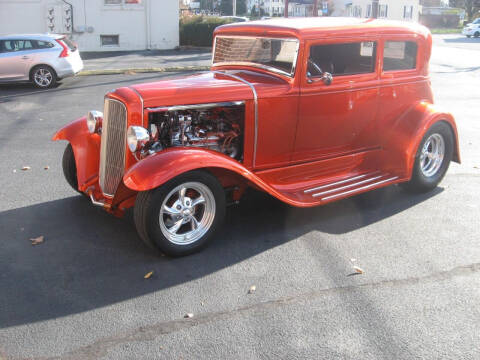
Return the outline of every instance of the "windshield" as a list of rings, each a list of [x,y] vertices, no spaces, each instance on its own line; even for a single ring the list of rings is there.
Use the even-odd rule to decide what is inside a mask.
[[[480,18],[476,19],[474,22],[473,20],[473,24],[480,24]]]
[[[230,37],[216,36],[213,60],[213,65],[232,64],[240,64],[251,65],[269,69],[269,70],[291,76],[293,76],[295,69],[295,65],[298,49],[298,40],[294,39],[283,39],[252,37]]]

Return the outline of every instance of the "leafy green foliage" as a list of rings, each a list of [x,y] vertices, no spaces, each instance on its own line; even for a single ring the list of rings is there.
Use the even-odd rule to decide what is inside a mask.
[[[216,27],[229,23],[230,23],[230,20],[217,17],[201,16],[190,16],[181,18],[180,23],[180,45],[185,46],[212,46],[213,40],[213,33]]]

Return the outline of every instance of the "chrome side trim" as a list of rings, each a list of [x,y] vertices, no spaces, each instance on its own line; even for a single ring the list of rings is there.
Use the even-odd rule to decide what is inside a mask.
[[[328,194],[342,190],[354,187],[358,185],[360,185],[376,180],[383,177],[383,175],[380,175],[378,176],[357,182],[351,184],[336,188],[332,189],[322,192],[313,194],[312,196],[314,197],[318,197],[322,195]]]
[[[146,128],[149,125],[144,123],[144,100],[140,93],[134,88],[132,87],[128,87],[132,90],[138,95],[141,101],[142,113],[141,111],[142,126]]]
[[[363,187],[351,190],[341,193],[325,197],[320,200],[324,201],[328,200],[347,195],[371,188],[385,183],[393,181],[399,178],[396,176],[381,181],[364,186]]]
[[[254,120],[255,124],[254,135],[254,148],[252,165],[255,167],[256,159],[257,148],[258,132],[258,96],[255,88],[253,84],[242,78],[238,76],[229,73],[218,71],[212,71],[213,73],[220,74],[225,76],[229,76],[233,78],[242,82],[250,87],[253,93],[254,101]]]
[[[237,106],[244,105],[246,101],[234,101],[230,102],[208,103],[203,104],[181,105],[167,107],[163,107],[147,108],[148,111],[153,112],[163,112],[176,111],[196,109],[206,109],[214,107],[220,107]]]
[[[324,185],[309,189],[304,191],[304,193],[310,193],[319,190],[337,185],[364,178],[367,176],[372,175],[375,173],[370,173],[368,174],[364,174],[357,176],[349,178],[347,178],[343,180],[331,183],[326,184]]]

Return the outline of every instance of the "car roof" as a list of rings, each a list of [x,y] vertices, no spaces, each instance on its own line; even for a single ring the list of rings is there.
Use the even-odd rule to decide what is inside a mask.
[[[21,40],[42,40],[46,41],[50,40],[63,38],[66,35],[45,33],[46,34],[16,34],[0,35],[0,40],[6,40],[10,39]]]
[[[318,37],[319,33],[327,35],[331,35],[337,33],[340,35],[346,32],[353,34],[366,34],[379,33],[402,34],[407,33],[421,35],[425,37],[431,36],[429,30],[425,27],[417,23],[378,19],[373,19],[349,17],[313,17],[307,18],[303,17],[301,18],[273,18],[268,20],[252,21],[245,23],[238,23],[223,25],[216,29],[215,34],[229,33],[234,34],[256,34],[261,33],[267,35],[285,36],[286,35],[302,38],[313,38]]]

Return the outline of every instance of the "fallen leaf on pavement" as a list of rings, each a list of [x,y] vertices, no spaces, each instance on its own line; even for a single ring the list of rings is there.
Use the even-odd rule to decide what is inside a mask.
[[[126,75],[135,75],[136,73],[137,72],[130,70],[128,70],[123,73]]]
[[[149,272],[148,273],[144,275],[144,279],[148,279],[153,275],[153,271]]]
[[[193,313],[188,313],[184,315],[184,318],[193,318],[194,314],[193,316]]]
[[[31,239],[31,244],[33,245],[37,245],[44,242],[44,236],[40,236],[36,238],[31,238],[30,241]]]
[[[357,266],[353,266],[353,269],[356,273],[363,274],[365,271],[361,268]]]
[[[252,294],[256,291],[256,287],[257,286],[253,285],[249,288],[248,293],[248,294]]]
[[[44,166],[44,170],[48,170],[49,168],[49,166]]]
[[[26,171],[26,170],[30,170],[32,168],[29,166],[23,166],[21,170]]]

